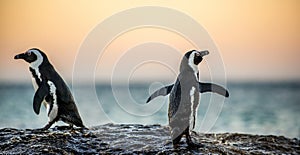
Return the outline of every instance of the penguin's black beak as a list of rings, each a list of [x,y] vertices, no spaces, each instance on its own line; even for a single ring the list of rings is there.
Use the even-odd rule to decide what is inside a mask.
[[[17,55],[13,58],[16,59],[24,59],[25,57],[25,55],[26,54],[22,53]]]
[[[209,54],[209,51],[207,50],[203,51],[201,51],[199,52],[201,57],[205,56]]]

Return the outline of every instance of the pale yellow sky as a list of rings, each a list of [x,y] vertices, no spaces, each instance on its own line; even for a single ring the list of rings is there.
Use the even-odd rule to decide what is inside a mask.
[[[85,38],[95,26],[116,13],[132,8],[144,6],[156,6],[172,8],[188,15],[204,27],[215,42],[223,59],[227,80],[300,80],[300,73],[298,68],[300,65],[299,59],[300,53],[300,1],[296,0],[277,1],[271,0],[249,0],[241,1],[237,0],[215,1],[176,1],[109,1],[111,2],[103,1],[32,1],[2,0],[0,3],[1,23],[0,34],[0,49],[1,53],[0,70],[1,75],[0,80],[13,80],[30,81],[30,75],[28,71],[27,64],[21,61],[14,61],[13,56],[18,53],[23,52],[27,49],[33,47],[39,47],[47,54],[51,61],[64,78],[68,80],[72,78],[73,65],[75,60],[76,54]],[[130,48],[140,42],[163,42],[171,45],[182,52],[194,47],[178,35],[170,32],[156,29],[143,29],[128,33],[113,42],[107,49],[108,59],[99,63],[106,63],[96,69],[96,76],[104,76],[99,79],[106,79],[110,77],[110,72],[111,66],[115,60],[116,62],[122,49]],[[160,78],[161,74],[153,72],[145,72],[146,77],[153,77]],[[127,21],[120,21],[121,24]]]

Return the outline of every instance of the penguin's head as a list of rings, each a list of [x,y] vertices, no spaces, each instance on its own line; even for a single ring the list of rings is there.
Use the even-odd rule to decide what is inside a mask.
[[[43,60],[47,59],[46,55],[40,50],[36,48],[32,48],[28,50],[24,53],[19,54],[14,57],[14,59],[22,59],[29,63],[30,63],[31,66],[36,67],[40,65],[43,61]]]
[[[188,65],[189,70],[190,68],[193,69],[195,72],[198,71],[197,65],[203,60],[203,56],[207,55],[209,54],[208,50],[200,51],[194,50],[190,50],[192,51],[187,52],[184,56],[182,60],[180,70],[186,69]]]

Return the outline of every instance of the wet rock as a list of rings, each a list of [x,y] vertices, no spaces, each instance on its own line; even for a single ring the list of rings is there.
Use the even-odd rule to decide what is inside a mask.
[[[200,154],[198,153],[205,154],[300,154],[300,143],[299,139],[291,139],[280,136],[269,136],[241,134],[235,133],[211,134],[201,134],[193,132],[192,135],[196,142],[203,144],[203,147],[194,149],[187,148],[184,137],[179,147],[174,150],[169,134],[169,128],[165,126],[157,125],[119,124],[108,124],[104,125],[92,127],[88,130],[84,129],[76,129],[72,130],[65,128],[56,127],[45,131],[36,129],[20,129],[6,128],[0,129],[0,154]]]

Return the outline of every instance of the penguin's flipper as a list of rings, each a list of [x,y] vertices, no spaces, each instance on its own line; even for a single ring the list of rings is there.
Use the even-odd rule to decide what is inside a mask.
[[[45,97],[49,92],[49,90],[46,84],[45,83],[41,83],[40,87],[37,90],[34,96],[33,105],[34,112],[38,115],[40,111],[41,104],[43,101]]]
[[[164,96],[168,95],[171,91],[174,85],[173,83],[172,85],[166,86],[162,88],[160,88],[160,89],[156,91],[152,94],[151,95],[147,100],[146,103],[150,102],[150,101],[158,96]]]
[[[213,92],[221,95],[227,97],[229,97],[229,93],[228,90],[227,90],[221,86],[217,85],[218,84],[208,83],[203,83],[199,82],[199,87],[200,93],[209,92]]]

